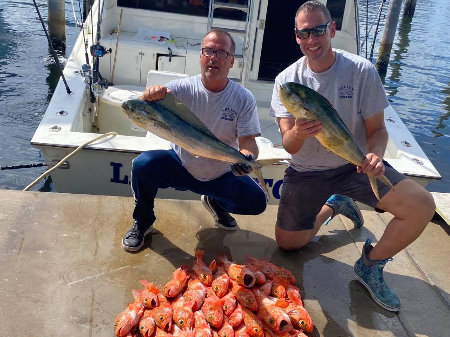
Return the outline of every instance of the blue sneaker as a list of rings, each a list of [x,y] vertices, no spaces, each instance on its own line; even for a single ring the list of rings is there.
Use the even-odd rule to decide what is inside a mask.
[[[334,214],[324,222],[325,225],[338,214],[341,214],[353,221],[355,228],[360,228],[364,225],[364,220],[360,211],[358,207],[352,199],[344,195],[334,194],[326,201],[325,205],[329,206],[334,210]]]
[[[384,260],[370,260],[368,257],[369,253],[373,247],[371,245],[371,240],[367,239],[364,245],[361,258],[357,260],[354,266],[354,271],[359,281],[367,288],[375,302],[388,311],[397,312],[400,310],[400,303],[399,299],[396,295],[387,285],[384,280],[382,272],[384,267],[387,262],[392,260],[392,258]]]

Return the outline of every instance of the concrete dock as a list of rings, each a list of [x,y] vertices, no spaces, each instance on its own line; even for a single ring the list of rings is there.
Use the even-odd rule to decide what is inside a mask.
[[[0,308],[1,336],[113,336],[113,323],[115,318],[133,298],[131,290],[141,288],[139,280],[144,279],[164,286],[178,266],[192,264],[194,248],[204,249],[207,263],[220,254],[226,254],[236,263],[243,263],[246,256],[266,258],[294,273],[307,309],[315,324],[314,336],[429,336],[442,337],[450,335],[450,228],[441,218],[433,219],[420,238],[386,265],[384,271],[385,279],[401,299],[402,309],[398,314],[381,309],[371,298],[368,292],[356,279],[353,273],[353,264],[359,257],[365,239],[370,238],[376,243],[391,215],[362,210],[366,225],[361,229],[354,229],[350,220],[339,216],[322,228],[317,237],[302,250],[295,252],[284,252],[278,248],[274,240],[274,229],[277,207],[271,206],[259,216],[235,216],[241,229],[231,233],[215,228],[211,216],[198,201],[156,200],[155,210],[157,218],[154,233],[148,237],[142,250],[137,253],[126,253],[121,247],[121,238],[130,226],[133,207],[133,198],[0,190]]]

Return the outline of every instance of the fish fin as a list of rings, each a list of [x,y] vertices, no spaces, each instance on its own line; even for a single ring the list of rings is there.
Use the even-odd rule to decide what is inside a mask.
[[[204,124],[192,111],[171,93],[167,93],[164,98],[165,99],[150,102],[150,104],[162,107],[169,110],[178,117],[195,128],[201,131],[211,137],[218,139]]]
[[[216,268],[217,264],[216,260],[213,259],[210,264],[208,268],[212,271],[214,271]]]

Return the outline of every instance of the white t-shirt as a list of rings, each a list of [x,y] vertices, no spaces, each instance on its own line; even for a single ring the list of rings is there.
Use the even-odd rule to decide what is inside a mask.
[[[278,93],[278,88],[282,83],[291,82],[299,83],[310,87],[329,100],[337,111],[363,152],[367,152],[366,136],[364,124],[364,120],[385,109],[389,104],[382,83],[374,66],[367,60],[359,56],[340,50],[334,50],[337,58],[331,68],[321,73],[314,73],[307,65],[306,57],[301,58],[282,72],[276,78],[272,98],[270,112],[272,116],[294,118],[286,109],[281,102]],[[299,151],[291,156],[290,166],[297,171],[315,171],[331,169],[347,164],[347,162],[325,148],[314,137],[305,139],[303,145]]]
[[[255,98],[248,90],[229,79],[227,86],[220,92],[212,92],[207,90],[203,85],[200,75],[188,77],[171,81],[165,86],[179,99],[196,115],[215,136],[223,142],[237,149],[239,148],[238,137],[248,136],[253,135],[257,136],[261,133]],[[173,143],[172,147],[180,159],[184,167],[197,179],[203,181],[211,180],[219,177],[230,170],[230,163],[201,157],[196,157]]]

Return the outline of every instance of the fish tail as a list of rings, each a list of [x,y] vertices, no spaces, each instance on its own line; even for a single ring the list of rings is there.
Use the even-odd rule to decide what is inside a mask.
[[[264,176],[263,178],[262,171],[262,167],[259,163],[257,166],[256,164],[253,170],[257,179],[259,184],[264,191],[266,196],[266,200],[270,199],[269,198],[269,192],[265,183]]]
[[[384,184],[392,189],[394,188],[391,182],[383,175],[380,177],[376,178],[372,176],[368,176],[371,187],[378,201],[380,199],[378,191],[378,188],[376,183],[376,179],[378,179]]]

